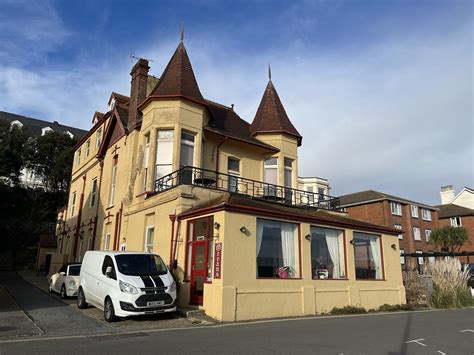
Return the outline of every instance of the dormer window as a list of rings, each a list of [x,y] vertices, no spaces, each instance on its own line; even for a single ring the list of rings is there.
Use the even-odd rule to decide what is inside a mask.
[[[74,138],[74,136],[71,132],[67,131],[63,132],[66,134],[72,139]]]
[[[42,129],[42,134],[40,135],[44,136],[46,133],[53,132],[53,129],[49,127],[45,127],[43,128]]]
[[[109,109],[109,110],[113,110],[115,108],[116,102],[115,98],[112,98],[110,102]]]

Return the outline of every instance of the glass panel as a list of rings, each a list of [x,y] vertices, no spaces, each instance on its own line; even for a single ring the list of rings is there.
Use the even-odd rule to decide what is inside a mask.
[[[240,170],[240,161],[237,159],[232,158],[228,158],[228,171],[239,172]]]
[[[207,272],[207,281],[211,281],[212,279],[213,260],[213,243],[211,239],[208,243],[208,253]]]
[[[172,171],[173,147],[173,130],[167,130],[165,131],[158,131],[157,144],[156,157],[155,161],[156,169],[156,179],[160,178],[171,173]]]
[[[277,158],[267,158],[269,159],[265,159],[264,165],[266,166],[277,165]]]
[[[288,158],[285,158],[284,161],[284,166],[287,167],[292,168],[293,162],[293,160]]]
[[[207,263],[205,263],[205,253],[206,249],[204,245],[196,245],[194,246],[195,250],[194,269],[195,270],[206,270],[207,266]]]
[[[180,167],[187,166],[194,166],[194,146],[182,143],[181,145],[180,158]]]
[[[325,279],[334,279],[345,278],[345,270],[344,247],[343,242],[344,240],[342,232],[338,230],[315,227],[311,227],[311,251],[312,273],[312,278]]]
[[[380,241],[380,236],[354,232],[353,242],[356,273],[356,279],[383,279]]]
[[[184,140],[191,142],[194,142],[195,141],[195,137],[194,135],[190,133],[182,132],[181,135],[181,139]]]
[[[194,236],[194,240],[205,240],[207,235],[207,223],[208,219],[207,218],[204,218],[193,221],[195,231]]]

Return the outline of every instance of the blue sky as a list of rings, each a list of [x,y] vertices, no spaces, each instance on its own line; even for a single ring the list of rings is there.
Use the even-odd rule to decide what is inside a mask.
[[[39,1],[0,0],[0,109],[43,119],[53,120],[87,129],[94,111],[104,111],[111,91],[129,93],[130,54],[153,59],[150,73],[159,76],[178,43],[180,23],[185,22],[185,41],[201,90],[206,98],[228,104],[234,103],[237,111],[247,122],[252,120],[267,81],[266,66],[272,62],[273,80],[289,116],[304,138],[300,153],[299,175],[328,177],[336,195],[371,188],[427,203],[439,203],[439,186],[453,183],[457,189],[474,185],[473,100],[472,83],[473,1],[391,1],[348,0],[292,1]]]

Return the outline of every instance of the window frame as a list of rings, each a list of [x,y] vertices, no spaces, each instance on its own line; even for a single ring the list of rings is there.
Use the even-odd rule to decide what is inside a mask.
[[[400,216],[404,215],[402,213],[402,207],[401,203],[393,201],[390,201],[390,206],[392,216],[393,215]]]
[[[299,270],[298,277],[279,278],[279,277],[258,277],[257,253],[255,253],[255,276],[257,280],[303,280],[302,269],[301,234],[301,224],[290,221],[281,220],[269,218],[256,218],[255,231],[257,230],[257,226],[258,220],[265,220],[274,222],[292,224],[297,226],[296,239],[297,237],[298,246],[297,250],[298,256],[298,268]]]
[[[424,230],[425,236],[425,240],[428,244],[430,241],[430,239],[432,231],[431,229],[426,229]]]
[[[424,258],[422,255],[421,257],[417,257],[417,265],[424,265]],[[423,254],[423,251],[421,250],[416,250],[415,253],[418,254]],[[421,263],[420,261],[421,258]]]
[[[422,241],[421,236],[421,231],[419,227],[415,226],[413,228],[413,237],[414,241]],[[418,234],[418,238],[417,240],[417,236]]]
[[[401,265],[405,265],[406,263],[405,257],[403,256],[401,256],[402,252],[404,255],[404,249],[400,249],[399,251],[400,251],[400,263]]]
[[[85,153],[85,157],[88,158],[90,153],[90,140],[89,138],[86,142]]]
[[[97,129],[96,138],[96,149],[99,148],[102,142],[103,136],[103,131],[102,127],[100,127]]]
[[[118,161],[117,157],[115,157],[113,163],[111,175],[110,186],[108,207],[112,207],[114,206],[114,202],[116,187],[117,167]]]
[[[146,191],[147,187],[149,170],[149,161],[151,146],[150,141],[151,143],[151,139],[149,131],[145,136],[145,146],[143,172],[143,191]]]
[[[79,148],[76,152],[76,166],[79,166],[81,162],[81,148]]]
[[[207,241],[206,247],[207,249],[206,254],[207,262],[209,262],[209,253],[212,253],[214,249],[214,215],[208,215],[206,216],[201,216],[187,220],[186,223],[186,234],[185,257],[185,264],[183,282],[190,282],[191,278],[191,274],[192,270],[188,270],[192,264],[192,243],[199,240],[194,239],[196,232],[195,226],[195,222],[202,219],[206,219],[206,234],[204,239],[198,241]],[[204,283],[212,284],[212,281],[214,277],[214,265],[212,261],[211,265],[211,278],[206,277],[204,280]],[[213,246],[209,249],[209,243]],[[192,233],[190,233],[191,225],[192,227]],[[213,255],[211,257],[213,260]]]
[[[343,278],[333,278],[329,279],[329,278],[325,279],[315,278],[313,273],[312,270],[312,264],[311,267],[311,276],[312,280],[337,281],[345,281],[349,280],[348,274],[347,255],[346,233],[347,232],[343,229],[331,228],[325,226],[315,225],[310,225],[310,230],[311,232],[311,227],[315,227],[325,229],[329,229],[338,231],[342,233],[342,239],[343,247],[344,259],[343,257],[344,263],[344,273],[345,277]],[[312,260],[311,245],[312,241],[313,243],[313,239],[311,236],[310,247],[310,260]]]
[[[354,235],[358,233],[371,236],[375,236],[379,238],[380,255],[380,259],[381,269],[382,274],[380,279],[375,278],[371,279],[372,278],[365,279],[357,278],[357,275],[355,271],[355,246],[354,244],[353,250],[354,260],[354,264],[355,280],[358,281],[386,281],[386,279],[384,261],[383,235],[366,232],[358,230],[353,230],[353,234],[351,242],[352,243],[354,239]]]
[[[427,221],[432,221],[431,211],[429,209],[421,208],[422,216],[422,220]],[[425,215],[426,212],[426,217]]]
[[[241,160],[235,157],[231,156],[230,155],[227,159],[227,174],[231,176],[229,176],[228,187],[228,191],[233,192],[239,192],[239,188],[238,187],[240,175],[241,165]],[[238,170],[237,170],[230,168],[230,163],[231,161],[236,162],[238,167]],[[233,180],[235,185],[231,184],[231,180],[232,182]]]
[[[76,197],[77,199],[76,192],[77,191],[74,191],[71,196],[71,204],[70,213],[70,217],[73,217],[74,215],[76,203]]]
[[[89,208],[90,208],[94,207],[96,203],[97,191],[98,186],[97,185],[97,177],[96,177],[92,179],[91,184],[91,188],[89,196]],[[95,192],[94,189],[94,185],[95,187]]]
[[[104,243],[104,251],[110,251],[110,245],[111,237],[111,233],[107,233],[105,234]]]
[[[403,228],[401,224],[394,224],[394,228],[400,230],[404,229]],[[402,231],[399,235],[398,233],[398,238],[399,240],[403,240],[403,233]]]
[[[417,205],[410,205],[411,212],[411,216],[414,218],[419,218],[419,209]]]
[[[155,227],[154,225],[147,225],[145,229],[144,244],[144,252],[149,253],[151,253],[150,254],[154,252],[153,248],[154,248]],[[152,230],[153,230],[153,234],[152,243],[149,243],[148,236],[149,238],[149,231]],[[150,246],[151,244],[151,251],[147,250]]]
[[[450,225],[453,227],[462,227],[462,221],[461,216],[454,216],[456,217],[451,217],[450,220]],[[458,222],[459,220],[459,224]]]

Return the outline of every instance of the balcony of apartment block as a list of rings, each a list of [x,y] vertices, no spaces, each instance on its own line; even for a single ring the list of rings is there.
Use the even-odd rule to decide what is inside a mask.
[[[187,166],[159,178],[154,181],[154,189],[153,194],[159,194],[174,188],[178,186],[187,185],[227,192],[238,194],[252,198],[281,204],[289,206],[293,206],[334,211],[340,211],[340,207],[339,198],[323,194],[268,183],[233,175],[194,167]]]

